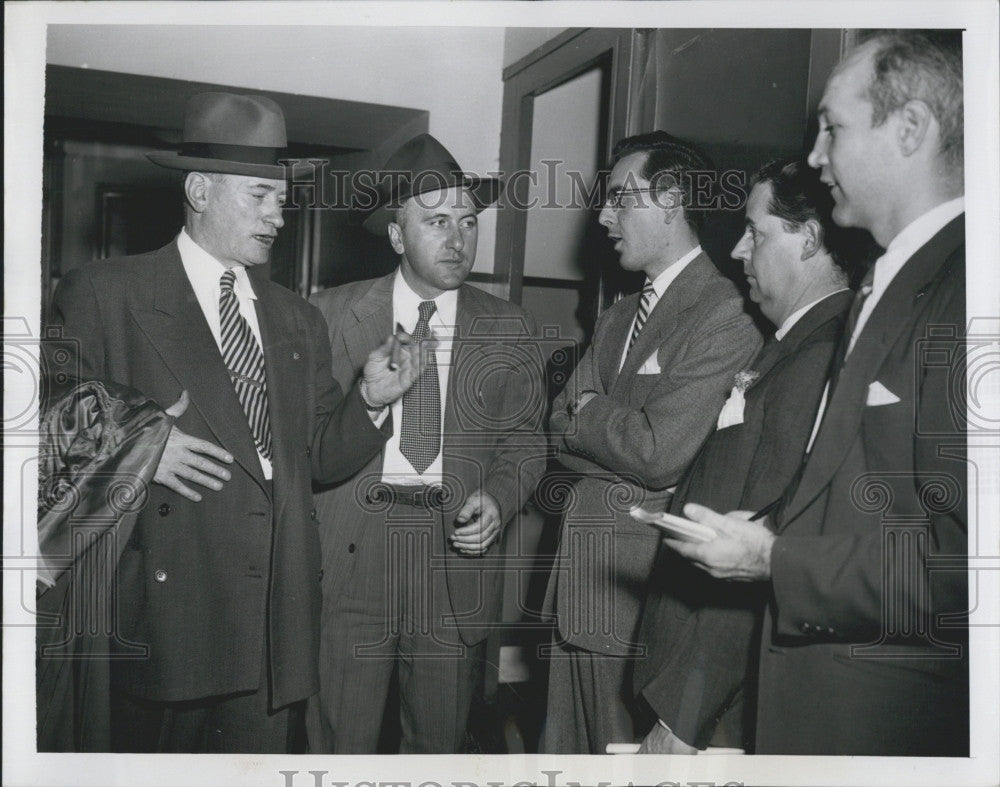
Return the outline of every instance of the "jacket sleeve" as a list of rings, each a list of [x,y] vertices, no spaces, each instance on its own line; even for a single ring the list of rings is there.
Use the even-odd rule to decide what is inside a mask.
[[[709,433],[730,389],[734,373],[745,366],[761,347],[761,337],[743,310],[735,312],[727,301],[728,309],[707,321],[692,339],[683,358],[659,374],[654,388],[640,407],[629,407],[604,394],[596,396],[579,411],[572,427],[563,435],[563,447],[612,471],[632,475],[648,488],[661,489],[675,484]]]
[[[517,345],[524,351],[516,368],[508,373],[502,403],[502,412],[496,414],[503,427],[497,439],[494,456],[484,482],[484,490],[497,499],[503,523],[507,523],[528,501],[546,468],[547,458],[546,440],[543,431],[546,397],[544,362],[540,346],[536,341],[528,341]],[[523,314],[528,337],[535,337],[535,324],[528,314]]]

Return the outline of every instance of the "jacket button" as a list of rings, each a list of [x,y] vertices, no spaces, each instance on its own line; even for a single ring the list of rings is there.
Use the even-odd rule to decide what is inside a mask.
[[[356,549],[356,545],[354,543],[350,543],[352,544],[349,544],[348,549],[349,553],[354,553]]]
[[[170,513],[171,509],[170,505],[166,503],[161,503],[158,508],[158,512],[160,516],[166,516]]]
[[[803,622],[800,627],[802,632],[805,633],[809,633],[811,628],[810,624],[807,622]]]
[[[312,456],[311,455],[311,447],[307,446],[305,450],[305,455],[308,457]]]
[[[310,517],[312,520],[316,520],[316,508],[312,509],[310,513]]]
[[[154,576],[155,581],[159,583],[164,583],[167,579],[167,571],[160,569],[155,571]]]

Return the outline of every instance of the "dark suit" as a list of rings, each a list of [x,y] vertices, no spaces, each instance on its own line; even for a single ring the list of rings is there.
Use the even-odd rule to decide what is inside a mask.
[[[624,298],[600,316],[591,345],[553,405],[551,430],[564,465],[582,475],[567,498],[559,546],[544,603],[545,612],[555,616],[558,628],[557,645],[550,663],[550,685],[545,747],[548,753],[603,753],[606,743],[632,740],[630,662],[645,651],[636,638],[642,602],[659,541],[658,531],[629,517],[629,508],[636,505],[662,511],[670,492],[711,430],[732,383],[734,373],[745,366],[761,347],[761,337],[743,308],[743,301],[733,284],[702,253],[677,276],[658,301],[619,372],[619,362],[636,313],[639,295]],[[600,393],[572,419],[566,412],[567,405],[586,389]],[[654,357],[659,373],[638,373]],[[592,676],[569,674],[578,668],[595,671]],[[606,657],[591,665],[591,653]]]
[[[219,492],[200,488],[203,500],[193,503],[164,486],[154,484],[119,563],[117,575],[119,648],[132,653],[132,642],[149,648],[144,657],[115,662],[116,684],[131,697],[171,703],[269,688],[271,707],[278,708],[303,699],[318,690],[316,663],[320,598],[319,540],[311,502],[311,479],[337,480],[354,471],[382,446],[386,436],[373,426],[357,391],[345,397],[330,374],[329,349],[320,312],[286,289],[267,281],[253,282],[266,371],[273,446],[273,486],[265,481],[248,423],[174,243],[141,256],[86,264],[67,273],[54,297],[53,322],[78,343],[81,376],[132,386],[167,408],[187,389],[192,403],[176,423],[186,433],[220,445],[233,455],[232,476]]]
[[[802,475],[778,521],[779,535],[772,550],[772,599],[765,618],[758,693],[757,752],[771,754],[966,755],[968,751],[968,660],[962,615],[967,608],[966,460],[963,387],[965,378],[962,346],[965,322],[964,215],[942,229],[906,262],[876,305],[840,373]],[[926,562],[946,558],[953,570],[939,570]],[[947,613],[958,615],[948,629]],[[899,399],[891,404],[882,389]]]
[[[401,682],[416,669],[438,670],[428,695],[414,697],[404,690],[402,750],[455,752],[461,744],[475,676],[467,650],[483,642],[491,625],[499,624],[503,582],[503,544],[494,542],[483,557],[462,557],[449,548],[446,538],[455,527],[454,518],[470,493],[481,488],[496,498],[505,526],[527,502],[545,466],[546,443],[541,433],[545,396],[541,353],[529,339],[535,332],[530,318],[521,308],[465,284],[458,291],[455,340],[452,345],[443,424],[443,485],[450,497],[439,508],[422,513],[367,502],[369,492],[381,483],[382,455],[377,456],[350,481],[317,494],[324,568],[320,671],[322,691],[307,713],[311,751],[343,753],[374,753],[394,665],[407,668]],[[348,284],[313,296],[328,322],[335,377],[344,381],[355,378],[369,353],[392,330],[394,273],[378,279]],[[420,645],[428,651],[416,666],[397,658],[398,617],[407,588],[424,600],[426,617],[414,623],[424,630]],[[408,585],[402,566],[410,567],[424,578]],[[426,550],[426,558],[415,558],[417,547]]]
[[[752,697],[756,683],[756,652],[752,641],[760,623],[766,596],[764,586],[715,580],[665,547],[661,547],[650,585],[642,620],[641,639],[649,643],[648,656],[635,666],[634,687],[680,739],[701,749],[712,745],[748,749],[752,740],[752,723],[744,725],[744,683]],[[759,509],[778,498],[799,469],[853,295],[848,289],[822,299],[800,318],[780,341],[771,338],[748,368],[760,375],[746,388],[743,422],[713,432],[680,483],[669,510],[682,516],[684,503],[695,502],[721,512]]]

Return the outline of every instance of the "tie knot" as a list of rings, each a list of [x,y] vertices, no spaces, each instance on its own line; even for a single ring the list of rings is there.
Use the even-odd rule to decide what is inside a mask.
[[[236,275],[234,270],[231,268],[225,271],[221,277],[220,282],[222,293],[233,292],[234,290],[235,279]]]
[[[647,281],[642,291],[642,298],[648,298],[652,297],[655,293],[652,282],[648,280]]]
[[[435,301],[431,300],[429,301],[422,301],[419,305],[419,319],[422,321],[427,322],[436,310],[436,305]]]

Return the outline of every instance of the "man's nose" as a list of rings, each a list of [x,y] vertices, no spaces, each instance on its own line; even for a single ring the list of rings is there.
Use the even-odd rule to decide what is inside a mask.
[[[598,220],[600,224],[608,228],[610,228],[617,220],[615,211],[609,205],[604,205],[600,212]]]
[[[267,214],[264,219],[276,229],[280,229],[284,225],[283,210],[282,206],[276,202],[271,204]]]
[[[462,229],[456,225],[449,231],[446,243],[448,248],[457,251],[461,251],[465,245],[465,240]]]
[[[807,161],[811,168],[818,169],[829,163],[826,154],[826,146],[821,140],[821,135],[819,135],[816,140],[812,149],[808,156]]]
[[[744,272],[745,270],[750,258],[748,243],[748,233],[745,232],[731,251],[731,257],[736,260],[744,262]]]

